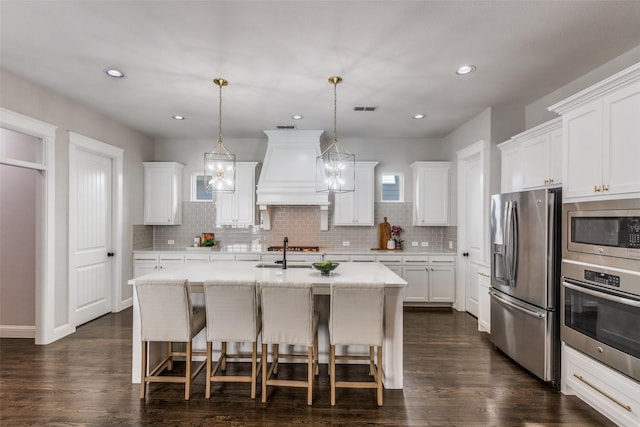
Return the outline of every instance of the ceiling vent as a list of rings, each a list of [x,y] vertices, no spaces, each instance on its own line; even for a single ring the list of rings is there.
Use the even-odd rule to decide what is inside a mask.
[[[357,106],[353,108],[355,110],[353,111],[371,112],[376,111],[377,107],[371,106]]]

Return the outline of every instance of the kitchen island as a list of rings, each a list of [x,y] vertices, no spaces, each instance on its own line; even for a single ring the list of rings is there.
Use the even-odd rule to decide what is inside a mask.
[[[329,290],[332,283],[382,282],[386,285],[385,289],[383,363],[383,382],[387,389],[403,389],[403,304],[406,281],[380,263],[361,263],[347,262],[341,263],[331,276],[323,276],[317,271],[308,268],[292,267],[285,270],[279,268],[257,267],[260,263],[246,261],[222,262],[211,263],[180,264],[132,279],[127,283],[134,285],[137,279],[161,280],[174,279],[187,279],[191,284],[196,304],[202,303],[203,284],[205,280],[255,280],[259,283],[268,282],[312,283],[315,296],[315,309],[320,313],[319,340],[319,363],[328,363],[329,340],[327,326],[329,314]],[[137,296],[134,289],[132,352],[132,383],[140,383],[141,362],[140,320]],[[194,339],[194,351],[204,350],[206,341],[204,331]],[[159,359],[165,346],[153,345],[149,349],[152,362]]]

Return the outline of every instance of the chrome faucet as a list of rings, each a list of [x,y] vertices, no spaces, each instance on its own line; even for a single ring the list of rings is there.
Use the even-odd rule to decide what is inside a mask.
[[[282,270],[287,269],[287,265],[286,256],[287,251],[288,237],[285,236],[283,242],[283,251]]]

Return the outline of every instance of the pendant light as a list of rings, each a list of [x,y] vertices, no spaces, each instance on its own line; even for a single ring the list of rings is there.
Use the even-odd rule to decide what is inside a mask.
[[[228,85],[228,81],[222,78],[216,78],[212,82],[219,87],[219,136],[218,141],[212,152],[204,153],[204,174],[208,184],[207,190],[213,192],[235,192],[235,179],[236,163],[235,154],[231,154],[226,148],[223,143],[222,136],[222,87]]]
[[[329,83],[334,86],[334,130],[333,141],[329,146],[321,155],[316,158],[316,192],[334,192],[338,193],[355,191],[355,155],[348,152],[338,145],[337,140],[337,122],[336,118],[337,114],[337,85],[342,82],[342,78],[338,76],[333,76],[328,79]]]

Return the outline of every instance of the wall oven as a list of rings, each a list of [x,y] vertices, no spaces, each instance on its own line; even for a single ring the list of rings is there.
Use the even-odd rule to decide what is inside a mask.
[[[561,299],[561,338],[565,343],[637,381],[640,381],[640,198],[601,202],[589,202],[577,204],[564,204],[563,209],[563,247]]]

